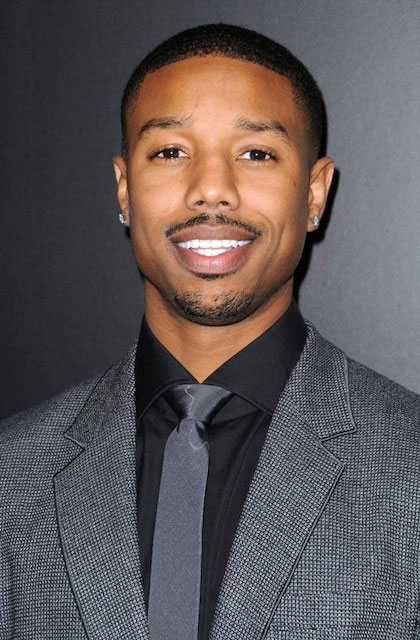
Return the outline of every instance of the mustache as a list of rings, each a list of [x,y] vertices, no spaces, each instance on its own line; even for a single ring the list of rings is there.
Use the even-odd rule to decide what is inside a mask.
[[[212,224],[225,225],[243,229],[247,232],[252,234],[256,237],[260,237],[263,232],[254,226],[244,222],[239,219],[230,217],[220,213],[215,214],[203,213],[186,221],[176,223],[172,225],[165,230],[164,235],[168,238],[175,233],[181,230],[204,224]]]

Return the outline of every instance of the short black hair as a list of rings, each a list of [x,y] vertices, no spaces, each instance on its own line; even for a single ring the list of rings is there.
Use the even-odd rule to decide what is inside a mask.
[[[219,23],[203,25],[180,32],[161,43],[146,56],[133,71],[124,91],[121,105],[122,149],[124,155],[127,149],[126,126],[129,112],[138,95],[142,82],[146,75],[167,65],[187,58],[214,55],[246,60],[260,65],[285,77],[290,81],[295,99],[302,108],[306,120],[309,146],[313,156],[318,157],[324,134],[325,108],[322,95],[314,79],[305,66],[284,46],[265,36],[252,30],[234,25]]]

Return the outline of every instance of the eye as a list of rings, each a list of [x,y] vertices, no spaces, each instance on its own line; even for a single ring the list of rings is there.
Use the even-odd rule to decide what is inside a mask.
[[[167,147],[159,150],[154,153],[152,157],[161,158],[166,160],[170,160],[187,157],[187,153],[181,149],[176,147]]]
[[[246,160],[256,162],[263,162],[276,159],[273,153],[262,149],[255,148],[247,151],[241,154],[241,158],[244,158]]]

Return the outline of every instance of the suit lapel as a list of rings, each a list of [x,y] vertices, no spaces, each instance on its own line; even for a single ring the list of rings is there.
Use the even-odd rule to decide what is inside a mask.
[[[221,589],[209,639],[251,640],[265,638],[272,618],[310,536],[344,470],[344,465],[327,450],[321,441],[355,430],[348,403],[346,379],[346,361],[342,354],[318,335],[309,324],[309,334],[305,348],[274,413],[256,471],[253,478],[233,544]]]
[[[149,636],[142,588],[137,533],[135,465],[135,449],[134,354],[133,350],[122,365],[107,373],[66,436],[77,445],[79,453],[55,478],[55,494],[61,542],[68,573],[89,640],[147,640]]]

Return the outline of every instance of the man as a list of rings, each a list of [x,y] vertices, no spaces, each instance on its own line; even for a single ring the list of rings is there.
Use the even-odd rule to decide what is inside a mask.
[[[1,638],[120,639],[350,639],[367,640],[420,638],[419,600],[420,466],[419,440],[420,398],[351,360],[303,321],[292,298],[293,276],[307,235],[320,224],[333,174],[332,158],[318,157],[322,132],[322,98],[309,72],[285,48],[258,34],[231,25],[207,25],[178,34],[158,47],[136,68],[125,90],[122,106],[123,154],[114,160],[122,222],[129,227],[134,256],[144,277],[145,315],[138,342],[125,359],[105,374],[1,425]]]

